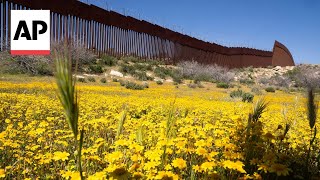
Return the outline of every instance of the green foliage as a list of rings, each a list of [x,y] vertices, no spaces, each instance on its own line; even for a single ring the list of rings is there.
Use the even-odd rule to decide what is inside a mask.
[[[267,92],[275,93],[276,90],[272,87],[268,87],[264,90]]]
[[[250,93],[244,93],[242,96],[242,101],[244,102],[248,102],[249,103],[253,102],[254,95]]]
[[[134,74],[131,74],[136,78],[141,81],[144,81],[153,80],[153,77],[148,76],[145,72],[137,71],[139,72],[135,72]]]
[[[252,85],[256,83],[251,79],[241,79],[238,81],[242,84],[248,85]]]
[[[106,78],[101,78],[100,81],[102,83],[107,83],[107,82]]]
[[[217,82],[217,87],[220,88],[228,89],[230,86],[228,83],[220,82],[218,84]]]
[[[113,77],[112,82],[119,82],[119,80],[115,78],[114,79]]]
[[[135,70],[142,71],[152,71],[152,66],[148,64],[137,63],[136,62],[133,66]]]
[[[80,82],[85,83],[86,83],[86,79],[82,77],[80,77],[76,79]]]
[[[136,83],[134,82],[127,81],[125,85],[125,86],[127,89],[138,90],[143,90],[144,88],[144,86]]]
[[[91,73],[103,73],[103,69],[101,65],[97,64],[91,64],[90,66],[89,64],[89,69]]]
[[[233,91],[231,92],[230,95],[231,98],[239,98],[243,96],[244,92],[242,90],[238,89],[239,90]]]
[[[155,82],[159,85],[162,85],[163,83],[163,81],[159,80]]]
[[[181,84],[183,81],[183,76],[181,72],[177,70],[174,71],[173,70],[171,76],[174,82],[174,83]]]
[[[232,91],[230,94],[231,99],[232,98],[242,98],[243,103],[244,102],[249,102],[247,103],[253,102],[254,95],[250,93],[243,92],[243,91],[239,89],[235,91]]]
[[[148,84],[146,85],[147,84],[141,85],[134,82],[120,80],[120,82],[119,80],[121,86],[123,86],[128,89],[137,90],[143,90],[145,88],[149,88]]]
[[[77,159],[78,171],[79,171],[81,179],[83,179],[81,160],[81,152],[83,144],[84,130],[80,130],[80,140],[76,139],[79,133],[78,126],[79,112],[78,97],[76,87],[76,82],[73,77],[72,72],[72,63],[70,58],[69,60],[67,55],[57,55],[55,59],[56,71],[55,77],[58,89],[58,96],[65,113],[67,123],[72,131],[74,136],[75,146],[78,147],[78,154],[74,154]]]
[[[168,68],[163,67],[159,67],[159,66],[155,68],[154,71],[154,72],[157,77],[163,78],[161,79],[166,79],[166,77],[171,76],[172,76],[172,70]]]
[[[89,82],[96,82],[96,79],[93,77],[89,77],[87,78]]]
[[[103,55],[101,58],[101,60],[103,64],[112,67],[110,66],[115,66],[117,63],[117,59],[115,57],[106,55]]]

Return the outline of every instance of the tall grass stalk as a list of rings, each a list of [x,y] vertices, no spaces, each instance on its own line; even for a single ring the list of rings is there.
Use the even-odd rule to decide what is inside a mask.
[[[84,179],[82,172],[81,157],[81,153],[84,133],[83,128],[80,132],[80,140],[77,139],[79,133],[78,128],[79,110],[78,101],[78,97],[76,87],[76,81],[72,75],[72,65],[71,58],[65,54],[61,54],[55,53],[55,63],[56,71],[55,76],[58,89],[58,96],[64,110],[67,122],[69,126],[73,133],[74,137],[75,148],[76,150],[78,146],[78,152],[74,154],[78,158],[77,163],[78,170],[80,174],[81,179]]]
[[[308,99],[307,106],[308,118],[310,130],[310,139],[309,146],[307,154],[306,165],[306,172],[308,175],[309,168],[308,170],[310,156],[311,152],[311,149],[316,137],[317,131],[316,125],[315,125],[317,117],[318,106],[318,102],[316,102],[315,97],[314,90],[313,88],[309,88],[308,91]]]

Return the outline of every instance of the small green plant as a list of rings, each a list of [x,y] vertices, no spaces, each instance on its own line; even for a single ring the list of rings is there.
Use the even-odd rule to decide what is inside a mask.
[[[244,92],[242,90],[238,89],[239,90],[233,91],[231,92],[230,95],[231,98],[239,98],[243,96]]]
[[[241,79],[238,81],[242,84],[249,85],[253,85],[255,82],[251,79]]]
[[[102,61],[104,65],[111,66],[109,67],[114,66],[117,64],[117,59],[115,57],[106,55],[103,55],[101,58]]]
[[[161,78],[164,79],[168,76],[171,76],[172,75],[172,71],[170,69],[163,67],[156,67],[154,70],[154,72],[156,76]]]
[[[249,93],[244,93],[242,96],[242,101],[244,102],[248,102],[249,103],[253,102],[254,96],[253,94]]]
[[[131,74],[138,79],[138,80],[143,81],[153,80],[153,78],[149,76],[144,72],[138,71],[138,72],[133,73],[135,74]]]
[[[79,134],[78,125],[79,110],[78,101],[78,97],[76,87],[76,82],[72,75],[72,64],[71,59],[67,58],[67,55],[56,55],[55,59],[56,71],[55,77],[58,89],[58,96],[64,110],[67,122],[74,135],[74,142],[76,149],[78,146],[78,152],[74,154],[77,158],[76,163],[77,161],[77,167],[80,174],[81,179],[84,179],[82,172],[81,156],[81,152],[83,143],[84,133],[84,129],[80,130],[80,139],[78,140],[77,138]]]
[[[159,80],[158,80],[155,82],[159,85],[162,85],[163,83],[163,81]]]
[[[121,81],[120,84],[122,86],[126,87],[127,89],[138,90],[143,90],[145,87],[142,85],[138,84],[134,82],[126,81],[125,82]]]
[[[267,92],[275,93],[276,90],[272,87],[268,87],[264,90]]]
[[[314,89],[313,88],[309,88],[308,91],[308,101],[307,108],[308,116],[310,131],[310,136],[309,147],[307,152],[306,165],[306,173],[308,177],[309,175],[309,171],[308,166],[309,168],[309,163],[311,151],[312,146],[315,141],[317,133],[316,120],[317,119],[318,103],[315,99]]]
[[[82,77],[79,77],[78,76],[77,81],[82,83],[86,83],[86,79]]]
[[[96,82],[96,79],[93,77],[89,77],[87,78],[89,82]]]
[[[100,81],[102,83],[107,83],[107,82],[106,78],[101,78]]]
[[[241,98],[243,102],[253,102],[254,95],[250,93],[243,92],[243,91],[239,89],[235,91],[232,91],[230,94],[231,99],[232,98]]]
[[[230,86],[229,84],[223,82],[219,82],[218,84],[217,82],[217,87],[220,88],[228,89]]]
[[[93,64],[95,65],[90,65],[89,68],[91,73],[103,73],[103,69],[101,65],[97,64]]]

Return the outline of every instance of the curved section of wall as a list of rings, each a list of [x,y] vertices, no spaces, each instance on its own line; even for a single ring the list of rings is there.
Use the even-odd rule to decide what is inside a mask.
[[[295,64],[292,56],[290,52],[284,45],[277,41],[276,40],[274,46],[273,50],[272,65],[275,66],[294,66]]]

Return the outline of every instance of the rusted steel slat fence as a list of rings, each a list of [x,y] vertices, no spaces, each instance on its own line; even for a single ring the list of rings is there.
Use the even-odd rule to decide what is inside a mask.
[[[168,63],[175,63],[186,60],[194,60],[206,64],[216,64],[229,67],[260,66],[276,65],[281,60],[273,58],[275,50],[278,52],[276,57],[287,59],[280,65],[294,65],[292,57],[290,53],[285,46],[276,41],[273,51],[265,51],[247,48],[231,48],[225,47],[212,43],[205,42],[189,36],[181,34],[145,21],[141,21],[132,17],[122,15],[112,11],[105,10],[93,5],[90,5],[74,0],[1,0],[0,13],[1,18],[0,25],[0,51],[8,49],[10,40],[10,10],[43,9],[47,9],[51,10],[51,42],[60,42],[66,39],[72,40],[74,44],[90,49],[99,55],[108,54],[115,56],[133,56],[145,59],[160,59]]]

